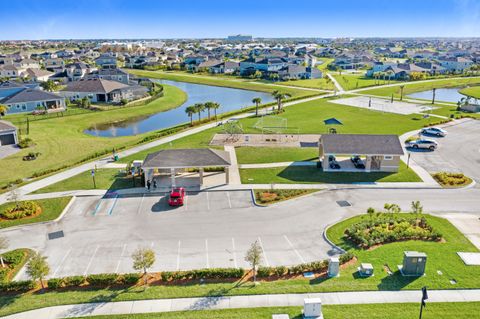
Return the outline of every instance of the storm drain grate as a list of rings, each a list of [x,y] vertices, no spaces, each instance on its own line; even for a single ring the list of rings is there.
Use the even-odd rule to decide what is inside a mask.
[[[48,239],[51,240],[60,238],[64,237],[64,232],[62,231],[55,231],[57,232],[48,233]]]
[[[348,207],[352,206],[350,202],[343,200],[341,201],[337,201],[336,203],[341,207]]]

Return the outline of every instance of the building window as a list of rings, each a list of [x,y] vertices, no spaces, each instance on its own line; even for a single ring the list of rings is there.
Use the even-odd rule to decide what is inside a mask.
[[[384,158],[384,160],[392,160],[393,158],[393,156],[389,155],[385,155]]]

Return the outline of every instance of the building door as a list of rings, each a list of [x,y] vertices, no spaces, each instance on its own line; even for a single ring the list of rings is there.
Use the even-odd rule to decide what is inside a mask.
[[[380,170],[381,164],[381,156],[372,156],[371,159],[371,170]]]

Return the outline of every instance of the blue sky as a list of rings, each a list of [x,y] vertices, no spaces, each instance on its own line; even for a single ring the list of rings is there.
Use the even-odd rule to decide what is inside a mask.
[[[358,37],[439,36],[480,36],[480,0],[296,0],[292,1],[272,0],[252,0],[232,1],[210,0],[204,1],[182,0],[73,0],[0,0],[0,40],[19,39],[151,38],[183,38],[224,37],[230,34],[244,33],[259,37]]]

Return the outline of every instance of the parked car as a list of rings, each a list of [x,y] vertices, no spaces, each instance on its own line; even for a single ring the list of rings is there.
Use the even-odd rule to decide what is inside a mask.
[[[411,142],[406,142],[405,146],[410,148],[417,149],[421,149],[419,148],[425,149],[434,150],[438,147],[438,143],[435,141],[427,139],[418,139],[420,140],[409,141]]]
[[[360,169],[365,169],[365,165],[363,160],[357,155],[351,157],[351,160],[355,167],[355,168]]]
[[[444,137],[447,135],[447,131],[440,128],[434,127],[430,127],[422,129],[421,133],[425,135],[432,135],[440,137]]]
[[[328,159],[329,163],[329,167],[332,169],[340,169],[341,167],[337,161],[336,160],[335,156],[331,155],[330,155]]]
[[[184,204],[185,190],[183,187],[178,187],[180,188],[173,188],[171,191],[169,195],[168,204],[171,206],[181,206]]]

